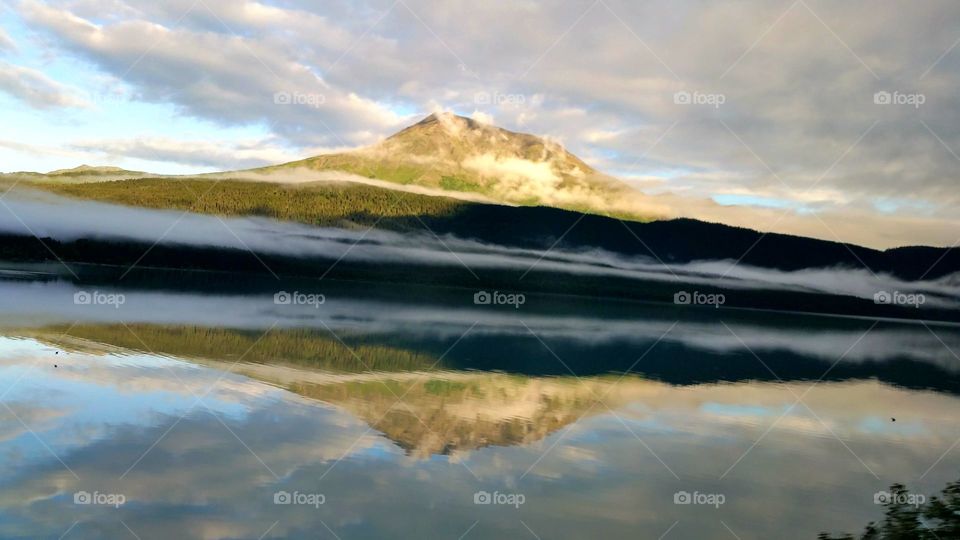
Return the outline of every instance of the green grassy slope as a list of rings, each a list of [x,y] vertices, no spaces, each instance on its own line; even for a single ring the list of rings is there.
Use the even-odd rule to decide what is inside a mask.
[[[358,184],[331,184],[285,185],[272,183],[229,180],[150,178],[92,183],[29,183],[34,187],[62,195],[90,200],[157,209],[171,209],[226,216],[261,216],[319,226],[368,227],[380,221],[391,228],[401,228],[405,221],[414,226],[418,217],[451,217],[466,206],[473,204],[452,199],[413,194]]]

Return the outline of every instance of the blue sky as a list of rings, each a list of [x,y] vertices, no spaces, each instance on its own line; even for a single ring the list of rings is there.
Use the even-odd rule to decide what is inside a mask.
[[[17,46],[16,53],[6,55],[6,59],[15,61],[18,65],[39,71],[70,89],[74,95],[88,103],[84,106],[48,110],[26,107],[15,96],[0,93],[0,107],[7,125],[17,127],[10,133],[18,143],[36,147],[61,150],[64,155],[46,154],[39,155],[0,147],[3,171],[44,171],[77,166],[81,162],[91,165],[121,165],[128,169],[174,174],[215,171],[218,167],[179,163],[166,160],[86,153],[73,147],[75,142],[92,138],[92,134],[100,135],[107,134],[112,138],[161,137],[192,140],[254,140],[267,138],[270,134],[264,125],[224,127],[210,120],[179,114],[175,103],[149,103],[137,100],[136,89],[104,73],[95,66],[71,56],[55,54],[30,44],[39,39],[13,11],[2,11],[0,15],[0,24]]]

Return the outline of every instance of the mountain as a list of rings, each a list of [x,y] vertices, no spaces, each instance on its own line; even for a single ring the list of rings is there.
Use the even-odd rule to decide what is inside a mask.
[[[566,150],[558,142],[529,134],[514,132],[449,113],[435,113],[375,145],[350,152],[323,155],[260,170],[273,171],[300,168],[321,171],[341,171],[379,180],[457,192],[479,193],[495,201],[524,206],[540,205],[621,217],[650,219],[652,207],[645,196],[616,179],[597,171]]]
[[[54,170],[46,173],[19,171],[21,172],[0,173],[0,182],[15,183],[22,182],[68,184],[87,182],[104,182],[128,179],[152,177],[156,175],[140,171],[131,171],[119,167],[82,165],[72,168]]]
[[[301,329],[278,329],[261,336],[254,332],[226,329],[134,324],[130,326],[74,324],[18,332],[67,350],[91,354],[136,352],[168,355],[220,369],[226,369],[338,407],[363,420],[415,457],[422,458],[491,446],[507,446],[534,443],[585,416],[601,413],[599,397],[610,407],[622,406],[630,398],[653,395],[663,383],[648,381],[635,376],[527,377],[500,372],[435,369],[442,360],[412,349],[356,344],[348,349],[324,333]],[[243,358],[244,362],[215,360],[223,358]],[[402,404],[398,404],[398,392],[403,394]]]
[[[147,173],[126,170],[119,167],[109,166],[90,166],[85,164],[69,169],[59,169],[45,173],[49,176],[65,176],[88,175],[120,175],[124,176],[129,175],[143,175]]]

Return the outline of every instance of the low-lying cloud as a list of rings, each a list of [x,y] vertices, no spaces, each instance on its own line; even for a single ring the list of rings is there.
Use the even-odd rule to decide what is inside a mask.
[[[358,231],[315,227],[263,218],[227,218],[183,212],[135,208],[96,202],[69,200],[48,193],[16,190],[9,195],[0,209],[0,231],[51,238],[67,241],[90,237],[104,239],[198,246],[214,246],[272,254],[313,257],[337,260],[462,267],[467,272],[495,269],[538,270],[580,275],[611,276],[726,289],[773,289],[847,295],[871,300],[878,291],[923,293],[928,306],[957,307],[960,289],[955,278],[949,276],[936,280],[907,282],[885,274],[873,275],[862,269],[840,268],[819,268],[790,272],[747,266],[731,261],[699,261],[669,266],[644,257],[627,257],[600,250],[571,251],[558,248],[546,251],[499,246],[450,236],[438,238],[428,231],[418,234],[403,234],[380,230]]]

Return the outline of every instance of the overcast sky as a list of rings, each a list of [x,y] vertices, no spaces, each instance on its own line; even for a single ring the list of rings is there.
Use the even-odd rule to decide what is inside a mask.
[[[723,205],[748,205],[754,227],[805,232],[783,224],[817,222],[815,236],[858,240],[857,229],[870,229],[869,245],[953,244],[960,239],[957,217],[960,204],[960,4],[955,1],[825,1],[701,2],[684,0],[470,1],[248,1],[0,0],[0,171],[46,170],[88,163],[173,173],[241,168],[285,161],[327,151],[370,144],[438,108],[478,117],[506,128],[554,137],[592,165],[652,193],[670,193]]]

